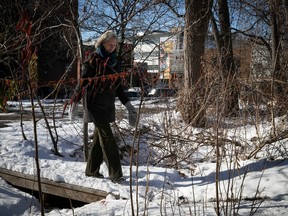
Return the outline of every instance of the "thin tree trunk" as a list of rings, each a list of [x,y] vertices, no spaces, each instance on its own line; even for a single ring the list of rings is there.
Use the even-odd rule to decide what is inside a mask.
[[[84,141],[83,147],[84,161],[86,162],[88,158],[88,124],[89,123],[85,122],[83,124],[83,143]]]
[[[282,1],[284,6],[285,21],[286,27],[284,33],[285,31],[287,35],[288,27],[288,0],[284,0]]]
[[[278,18],[277,14],[280,12],[279,7],[279,2],[271,0],[269,1],[270,5],[270,24],[272,40],[272,61],[273,65],[272,69],[273,77],[277,80],[286,82],[285,81],[284,76],[281,71],[280,60],[281,47],[280,40],[280,31],[281,27],[279,21],[278,23]],[[277,92],[275,93],[281,93],[283,90],[280,84],[278,83],[272,83],[272,86],[276,85]],[[273,93],[273,88],[272,91]]]
[[[24,140],[27,140],[27,138],[24,131],[23,124],[23,106],[22,99],[20,99],[20,124],[22,136]]]
[[[222,77],[226,86],[227,91],[226,98],[223,105],[225,107],[224,111],[226,115],[235,114],[239,111],[238,100],[238,96],[239,94],[237,90],[236,78],[236,74],[234,60],[232,40],[230,26],[230,18],[228,4],[228,0],[219,0],[218,3],[219,18],[220,30],[220,38],[221,42],[220,53],[220,62]]]
[[[53,148],[53,153],[56,155],[63,157],[64,156],[60,154],[58,150],[57,143],[57,142],[54,137],[50,126],[46,115],[45,112],[44,107],[43,107],[39,98],[35,93],[35,97],[36,97],[40,108],[43,115],[44,120],[46,124],[50,137],[53,144],[54,150]]]
[[[34,139],[35,155],[36,173],[38,186],[39,198],[40,205],[41,209],[41,215],[44,216],[44,203],[42,190],[41,183],[40,167],[39,160],[39,151],[38,146],[37,127],[37,123],[35,114],[35,110],[33,96],[34,96],[33,91],[33,90],[31,87],[30,81],[29,79],[28,87],[30,94],[30,98],[32,110],[33,127],[34,135]]]

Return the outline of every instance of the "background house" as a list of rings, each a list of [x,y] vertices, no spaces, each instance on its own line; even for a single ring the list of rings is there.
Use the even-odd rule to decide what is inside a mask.
[[[138,42],[134,49],[134,64],[137,65],[141,65],[146,68],[147,74],[147,79],[150,86],[155,86],[159,84],[159,79],[163,80],[163,75],[161,78],[160,73],[160,38],[165,37],[172,35],[172,33],[171,32],[159,31],[155,31],[144,35],[144,34],[139,33],[138,36]]]

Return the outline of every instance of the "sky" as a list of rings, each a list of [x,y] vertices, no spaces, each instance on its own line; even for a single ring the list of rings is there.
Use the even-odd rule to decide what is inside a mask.
[[[175,99],[163,102],[157,100],[146,100],[143,106],[147,109],[161,110],[165,107],[168,111],[155,112],[140,117],[140,128],[144,130],[140,137],[139,160],[139,167],[132,166],[132,195],[135,213],[141,215],[216,215],[215,210],[216,188],[215,184],[216,166],[213,147],[205,145],[196,147],[190,143],[186,145],[175,139],[177,150],[188,148],[184,153],[189,153],[192,145],[194,150],[187,160],[179,161],[178,168],[167,168],[168,161],[161,163],[153,163],[166,155],[154,146],[166,143],[167,137],[161,136],[168,130],[166,123],[168,118],[171,123],[169,130],[172,135],[177,134],[191,140],[200,129],[184,126],[180,119],[180,114],[175,111]],[[83,159],[83,154],[79,149],[81,144],[82,118],[77,117],[75,122],[71,122],[67,116],[67,110],[62,118],[63,105],[60,101],[57,105],[56,120],[57,132],[59,136],[59,151],[65,157],[58,157],[51,153],[52,144],[43,120],[39,120],[37,124],[41,177],[55,181],[104,190],[111,193],[103,200],[70,209],[46,209],[45,215],[53,216],[88,215],[107,215],[111,216],[132,215],[129,179],[130,175],[129,157],[124,155],[122,162],[123,175],[127,178],[123,183],[112,183],[108,178],[108,171],[104,162],[101,166],[100,172],[104,175],[104,180],[85,176],[84,172],[86,164]],[[255,158],[249,160],[241,157],[235,160],[229,145],[226,148],[228,156],[223,158],[219,177],[221,196],[225,199],[226,193],[233,193],[235,198],[241,198],[236,202],[221,202],[221,206],[228,211],[228,215],[238,211],[239,215],[248,215],[256,209],[255,215],[262,215],[277,216],[286,215],[288,208],[288,160],[281,157],[275,157],[271,160],[267,160],[267,154],[282,148],[287,149],[287,139],[272,145],[272,149],[266,148],[259,152]],[[24,130],[28,140],[23,140],[18,120],[14,121],[6,121],[12,119],[18,107],[18,103],[9,101],[9,113],[0,113],[0,122],[6,125],[0,128],[0,167],[17,172],[31,175],[35,175],[35,153],[32,122],[28,120],[24,121]],[[0,215],[41,215],[39,201],[33,196],[13,187],[0,178]],[[257,130],[253,125],[249,125],[227,128],[227,134],[233,134],[240,142],[244,140],[248,147],[253,145],[251,139],[258,133],[265,135],[271,128],[270,123],[263,123]],[[126,144],[132,145],[134,129],[128,126],[125,107],[117,100],[116,105],[117,110],[123,111],[123,117],[118,119],[116,123],[123,133]],[[51,103],[43,101],[46,110],[51,110]],[[24,102],[25,110],[31,109],[29,102]],[[139,100],[131,101],[135,107],[139,107]],[[236,150],[243,156],[243,147]],[[89,133],[93,132],[93,126],[89,124]],[[120,199],[116,199],[112,194],[120,195]],[[119,145],[123,145],[122,139],[118,139]],[[234,204],[235,208],[231,208]]]

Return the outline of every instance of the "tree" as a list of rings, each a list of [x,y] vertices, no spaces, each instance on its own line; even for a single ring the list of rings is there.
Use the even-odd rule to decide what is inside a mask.
[[[285,73],[284,75],[282,71],[281,73],[280,57],[282,50],[281,42],[281,38],[284,32],[283,26],[282,25],[281,12],[281,1],[268,0],[270,1],[268,3],[270,7],[270,19],[271,39],[272,64],[273,63],[272,73],[276,80],[283,81],[285,82]],[[283,91],[280,84],[276,82],[277,88],[278,86],[276,94],[277,93],[282,93]]]
[[[21,66],[19,59],[19,52],[24,46],[19,33],[16,29],[17,24],[24,13],[28,16],[32,23],[31,35],[32,46],[38,48],[38,68],[39,72],[38,77],[39,87],[47,85],[48,81],[53,81],[56,83],[60,79],[64,72],[66,67],[71,63],[75,57],[77,52],[77,35],[76,37],[78,14],[78,0],[72,0],[68,5],[65,1],[59,0],[55,0],[47,2],[43,0],[39,1],[29,1],[29,3],[22,1],[8,1],[1,1],[0,6],[3,12],[0,16],[0,27],[1,31],[0,36],[0,43],[4,45],[0,47],[0,65],[2,77],[15,79],[19,78],[19,73]],[[73,70],[69,70],[71,71],[69,75],[72,75]]]
[[[58,151],[57,144],[58,136],[55,128],[56,139],[54,139],[53,134],[37,92],[38,88],[41,84],[47,84],[49,80],[41,80],[45,74],[49,74],[55,72],[55,68],[52,68],[53,61],[60,59],[66,62],[74,61],[77,51],[77,44],[75,40],[77,33],[78,4],[78,0],[74,0],[67,3],[64,1],[34,1],[14,1],[1,1],[0,6],[2,12],[0,16],[0,58],[1,78],[0,76],[1,88],[3,83],[5,88],[1,89],[1,94],[0,103],[5,106],[4,102],[10,99],[16,98],[20,101],[24,98],[30,98],[31,104],[31,115],[33,119],[34,127],[34,138],[35,154],[36,172],[38,183],[39,197],[41,205],[41,215],[44,215],[44,204],[41,187],[41,179],[38,154],[37,121],[35,113],[34,99],[37,99],[40,107],[52,140],[55,154],[60,155]],[[68,74],[64,66],[62,71],[58,71],[57,77],[63,77],[63,74]],[[26,139],[24,132],[22,127],[23,138]],[[55,129],[54,115],[53,111],[53,120]],[[58,92],[59,88],[54,91]]]
[[[238,104],[238,98],[239,92],[237,89],[237,82],[236,84],[237,79],[236,70],[234,62],[233,47],[231,32],[230,19],[229,9],[227,0],[219,0],[217,6],[218,4],[218,11],[213,13],[211,16],[212,31],[216,42],[219,55],[220,77],[222,78],[221,83],[225,83],[226,95],[224,96],[223,107],[223,112],[227,115],[233,114],[233,115],[237,113],[239,109]],[[219,20],[219,26],[220,30],[219,30],[215,19],[213,14],[218,14]]]
[[[255,61],[258,64],[259,70],[255,70],[258,66],[251,68],[251,78],[258,89],[259,94],[264,100],[269,101],[273,100],[278,102],[276,103],[272,102],[272,106],[265,104],[271,108],[272,114],[276,112],[279,114],[285,112],[287,105],[287,98],[286,93],[287,89],[286,82],[287,82],[286,67],[288,60],[285,47],[287,46],[287,1],[262,0],[260,1],[239,1],[233,6],[239,11],[237,15],[242,22],[241,25],[231,28],[239,35],[244,35],[246,39],[252,41],[252,46],[255,54],[257,51],[257,58],[252,59],[252,65]],[[263,59],[265,61],[259,62],[259,58]],[[262,84],[259,86],[260,80]],[[258,80],[256,81],[256,76]]]
[[[77,36],[78,0],[73,0],[68,4],[64,1],[57,1],[55,0],[48,3],[43,1],[31,1],[28,3],[16,1],[2,1],[0,5],[4,12],[1,14],[0,25],[1,32],[0,37],[0,43],[6,45],[0,47],[0,65],[3,72],[3,77],[0,81],[5,84],[1,92],[2,96],[0,99],[4,101],[15,98],[21,101],[24,98],[31,97],[31,91],[35,94],[35,98],[39,99],[38,90],[42,87],[47,86],[49,81],[53,81],[52,86],[56,86],[53,92],[57,92],[53,95],[57,98],[62,85],[68,76],[72,65],[76,63],[77,47]],[[33,86],[29,89],[28,81],[31,75],[27,69],[26,65],[30,55],[34,50],[36,55],[35,59],[36,65],[33,75]],[[50,132],[55,154],[60,155],[57,148],[58,135],[55,129],[55,119],[53,119],[55,134],[55,139],[54,137],[43,109],[41,109],[48,128]],[[25,34],[21,34],[21,29],[26,29]],[[28,48],[27,54],[22,51]],[[66,65],[71,65],[66,70]],[[40,108],[43,108],[40,103]],[[54,109],[52,115],[54,116]],[[25,140],[24,132],[23,136]]]
[[[185,18],[184,41],[184,90],[180,96],[178,103],[182,115],[185,122],[192,125],[200,127],[205,125],[205,108],[202,103],[203,99],[202,94],[203,90],[202,81],[203,70],[202,69],[202,59],[204,54],[205,46],[205,42],[208,30],[208,26],[211,14],[212,0],[198,1],[192,1],[186,0],[185,5]],[[186,107],[182,107],[184,103]]]

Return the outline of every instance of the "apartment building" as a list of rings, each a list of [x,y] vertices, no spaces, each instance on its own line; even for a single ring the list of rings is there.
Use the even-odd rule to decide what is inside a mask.
[[[152,81],[151,85],[158,86],[163,86],[172,87],[174,80],[178,77],[182,77],[183,71],[184,71],[183,66],[183,32],[178,33],[174,31],[155,31],[145,35],[139,35],[140,40],[134,49],[134,62],[139,65],[140,64],[145,64],[147,68],[147,74]]]

